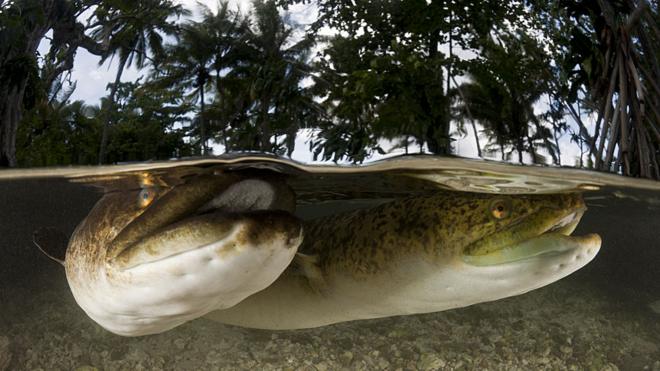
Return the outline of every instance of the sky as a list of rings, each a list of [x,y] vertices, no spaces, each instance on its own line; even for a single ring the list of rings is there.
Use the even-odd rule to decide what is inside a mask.
[[[100,99],[108,94],[106,88],[108,83],[114,81],[117,65],[117,60],[108,60],[103,65],[99,65],[99,58],[80,48],[77,53],[71,77],[73,81],[77,82],[76,89],[70,98],[74,100],[82,100],[89,104],[98,104]],[[313,163],[313,157],[310,151],[308,142],[315,133],[311,130],[305,130],[300,132],[296,140],[295,150],[292,156],[294,160],[306,163]],[[458,140],[452,144],[457,155],[465,157],[477,158],[477,151],[474,136],[468,124],[468,133],[465,137],[453,136]],[[290,6],[289,14],[294,22],[303,25],[311,23],[317,16],[316,8],[310,4]],[[579,154],[579,150],[574,143],[570,143],[569,137],[566,133],[559,141],[562,148],[562,164],[571,166],[575,165],[575,159]],[[216,8],[217,0],[181,0],[176,1],[193,12],[192,17],[194,19],[199,17],[197,2],[207,5],[212,10]],[[131,67],[124,70],[121,81],[134,81],[144,73]],[[239,8],[244,14],[250,10],[250,0],[229,0],[230,8]],[[372,161],[387,157],[403,154],[403,150],[396,150],[383,156],[376,153],[368,161]],[[43,42],[38,51],[45,54],[48,50],[48,42]],[[223,153],[223,147],[214,144],[213,149],[215,155]],[[391,143],[383,140],[382,147],[387,150],[392,147]],[[482,149],[486,142],[486,138],[480,135],[480,141]],[[327,30],[323,33],[331,33],[331,30]]]

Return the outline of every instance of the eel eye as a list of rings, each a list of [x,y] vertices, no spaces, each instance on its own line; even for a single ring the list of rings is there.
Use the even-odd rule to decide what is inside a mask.
[[[511,212],[511,207],[510,203],[504,200],[495,200],[491,205],[490,212],[493,218],[499,220],[507,218]]]
[[[146,187],[141,190],[138,195],[138,200],[137,200],[139,208],[145,208],[151,204],[157,196],[157,192],[155,188],[153,187]]]

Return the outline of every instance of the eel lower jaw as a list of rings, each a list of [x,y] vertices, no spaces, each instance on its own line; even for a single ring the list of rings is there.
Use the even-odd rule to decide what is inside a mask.
[[[478,266],[489,266],[512,263],[535,258],[539,259],[545,256],[551,256],[581,249],[591,253],[595,250],[599,249],[601,244],[601,239],[599,235],[594,233],[581,236],[570,236],[555,232],[551,232],[542,234],[534,238],[522,242],[516,245],[505,247],[497,251],[488,254],[475,256],[467,255],[463,256],[463,261],[469,265]]]
[[[554,225],[541,234],[550,233],[559,233],[568,236],[574,231],[587,208],[582,208],[574,211],[565,216],[557,221]]]
[[[511,263],[528,259],[538,258],[544,255],[550,255],[563,253],[571,250],[584,249],[588,251],[599,248],[601,244],[601,239],[599,235],[593,233],[582,236],[572,236],[570,235],[575,229],[586,209],[582,208],[574,211],[561,218],[547,230],[536,236],[509,246],[505,246],[490,253],[481,255],[463,255],[463,261],[469,265],[478,266],[487,266]]]

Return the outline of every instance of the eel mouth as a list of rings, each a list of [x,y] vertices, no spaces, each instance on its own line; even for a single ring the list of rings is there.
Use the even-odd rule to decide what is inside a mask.
[[[123,270],[130,269],[148,264],[164,262],[173,259],[180,259],[184,254],[196,252],[203,250],[213,250],[215,255],[223,259],[250,249],[265,250],[278,246],[277,250],[288,250],[298,246],[302,239],[302,229],[299,220],[288,212],[280,210],[249,210],[244,213],[227,213],[220,211],[207,210],[200,213],[164,227],[158,231],[143,238],[120,254],[114,261],[115,266]]]
[[[285,184],[261,181],[261,187],[250,180],[231,179],[226,182],[212,178],[199,180],[172,190],[159,199],[125,228],[111,244],[108,255],[109,259],[114,266],[121,269],[128,269],[141,265],[165,260],[193,250],[221,245],[242,246],[246,244],[260,246],[269,241],[278,241],[284,238],[285,247],[297,246],[296,242],[301,233],[300,222],[287,209],[291,203],[295,201]]]
[[[462,257],[465,263],[476,266],[486,266],[510,263],[523,260],[564,253],[568,251],[579,249],[600,248],[601,238],[596,234],[589,234],[582,236],[571,236],[586,210],[586,206],[582,204],[570,209],[562,211],[548,208],[540,210],[536,216],[512,224],[507,230],[501,231],[485,237],[467,246]]]

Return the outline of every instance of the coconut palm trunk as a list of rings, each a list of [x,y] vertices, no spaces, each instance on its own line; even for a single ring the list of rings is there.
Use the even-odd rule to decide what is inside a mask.
[[[204,82],[200,86],[200,118],[199,116],[200,127],[201,155],[205,155],[207,151],[206,150],[206,143],[207,139],[206,137],[205,112],[205,105],[204,86]]]

